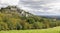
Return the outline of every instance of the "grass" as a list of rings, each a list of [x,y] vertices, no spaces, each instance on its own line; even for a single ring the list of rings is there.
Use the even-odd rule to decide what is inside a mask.
[[[42,29],[30,30],[16,30],[4,31],[0,31],[0,33],[60,33],[60,27],[56,27],[47,29]]]

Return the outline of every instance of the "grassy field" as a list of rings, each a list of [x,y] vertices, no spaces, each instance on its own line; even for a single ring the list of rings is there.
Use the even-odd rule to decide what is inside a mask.
[[[32,30],[17,30],[5,31],[0,31],[0,33],[60,33],[60,27],[56,27],[47,29],[42,29],[38,30],[40,29]]]

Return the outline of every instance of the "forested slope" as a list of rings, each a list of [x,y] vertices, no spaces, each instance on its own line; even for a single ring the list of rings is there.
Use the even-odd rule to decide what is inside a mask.
[[[53,27],[60,26],[60,21],[56,19],[51,19],[43,17],[42,17],[35,15],[32,14],[23,10],[18,8],[19,7],[13,6],[9,6],[5,8],[1,8],[0,11],[0,30],[18,30],[31,29],[42,29],[49,28]]]

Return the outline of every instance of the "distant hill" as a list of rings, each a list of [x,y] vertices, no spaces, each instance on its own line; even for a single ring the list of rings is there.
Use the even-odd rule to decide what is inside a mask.
[[[41,16],[41,17],[53,19],[57,19],[60,20],[60,16]]]

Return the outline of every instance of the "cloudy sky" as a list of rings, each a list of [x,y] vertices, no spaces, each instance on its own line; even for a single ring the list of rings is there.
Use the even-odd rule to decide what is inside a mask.
[[[28,11],[29,12],[34,13],[32,14],[44,15],[60,15],[60,0],[0,0],[0,4],[1,8],[4,4],[4,6],[9,5],[17,5],[21,8]],[[1,7],[1,5],[2,5],[2,6]]]

